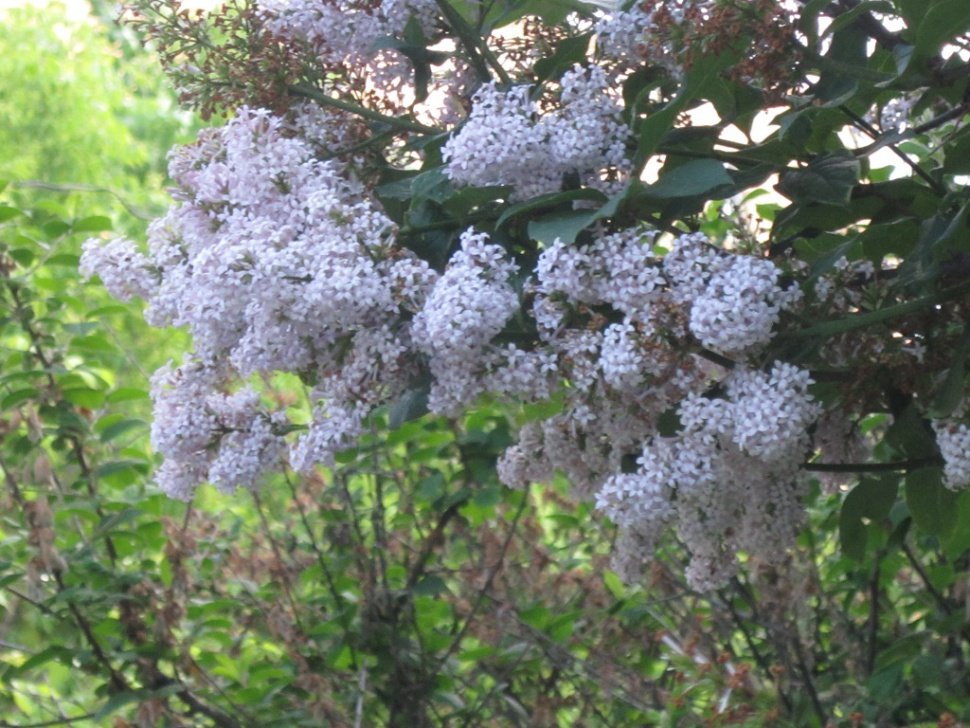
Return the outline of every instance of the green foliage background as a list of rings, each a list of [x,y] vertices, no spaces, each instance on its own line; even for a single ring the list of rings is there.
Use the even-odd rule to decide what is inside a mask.
[[[514,725],[947,725],[969,720],[967,597],[970,499],[943,490],[937,467],[853,480],[844,492],[813,494],[810,524],[792,553],[790,570],[753,569],[720,593],[694,594],[682,583],[683,546],[667,542],[644,587],[626,587],[607,567],[613,528],[569,496],[566,482],[520,494],[498,485],[493,459],[509,441],[508,418],[521,422],[542,413],[483,405],[458,423],[421,417],[390,429],[385,415],[332,473],[301,481],[282,473],[259,494],[228,497],[206,488],[191,506],[165,499],[151,485],[146,373],[185,347],[179,335],[147,329],[136,305],[120,305],[75,271],[82,239],[114,230],[138,235],[145,222],[130,212],[157,212],[164,204],[164,153],[174,142],[188,139],[197,123],[177,111],[151,56],[138,51],[124,32],[97,23],[68,27],[44,11],[12,11],[0,28],[0,175],[9,180],[0,209],[0,598],[0,727],[52,724],[125,726]],[[845,153],[836,137],[845,115],[924,82],[928,60],[963,21],[961,2],[900,3],[915,27],[910,57],[877,53],[860,66],[866,39],[847,21],[831,31],[836,41],[820,66],[819,102],[792,113],[775,137],[747,152],[752,161],[742,174],[708,158],[714,138],[678,138],[671,126],[689,98],[674,99],[641,122],[641,155],[665,145],[670,161],[659,183],[613,205],[652,211],[664,222],[688,215],[714,239],[724,231],[720,200],[736,187],[757,184],[793,156],[812,159],[782,183],[795,203],[784,211],[762,206],[780,238],[810,228],[819,234],[799,239],[799,254],[822,269],[839,255],[916,254],[909,284],[918,294],[935,291],[940,255],[966,249],[966,189],[935,198],[929,185],[896,181]],[[907,147],[940,186],[970,170],[966,131],[914,134]],[[883,461],[923,457],[931,446],[916,413],[888,428],[885,416],[872,415],[862,427],[883,437],[876,456]],[[692,93],[707,93],[743,124],[759,109],[758,102],[698,70]],[[545,236],[577,234],[582,221],[553,200],[516,220]],[[447,223],[449,206],[411,197],[400,203],[411,222]],[[881,208],[851,190],[864,180],[890,200]],[[957,349],[951,367],[962,394],[965,349]],[[920,100],[929,110],[957,92],[947,87]],[[289,382],[294,408],[306,394]],[[71,190],[78,185],[119,193]]]

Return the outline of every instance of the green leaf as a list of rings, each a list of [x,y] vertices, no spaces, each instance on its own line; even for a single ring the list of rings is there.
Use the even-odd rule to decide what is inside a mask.
[[[54,239],[59,237],[71,229],[70,225],[60,220],[52,220],[42,225],[41,229],[47,237],[49,239]]]
[[[6,205],[0,205],[0,222],[4,222],[22,214],[20,210],[14,207]]]
[[[69,402],[75,406],[90,409],[97,409],[103,406],[105,401],[105,396],[103,392],[87,388],[71,388],[63,390],[62,395]]]
[[[530,221],[527,227],[530,238],[544,244],[551,244],[557,239],[567,244],[575,242],[580,232],[599,220],[613,216],[630,193],[634,186],[623,189],[608,200],[602,207],[594,211],[586,211],[576,210],[559,213],[536,220]]]
[[[27,248],[16,248],[9,251],[9,255],[22,267],[29,267],[36,259],[36,254],[31,250]]]
[[[134,401],[141,401],[149,399],[149,393],[142,389],[126,387],[122,387],[110,392],[107,396],[107,401],[113,404]]]
[[[945,153],[944,172],[951,174],[970,174],[970,134],[964,134],[961,138],[949,145],[944,146]]]
[[[52,265],[65,266],[71,268],[77,268],[80,259],[78,255],[66,253],[55,255],[43,261],[48,265]]]
[[[549,245],[558,239],[565,243],[571,243],[575,241],[580,232],[590,225],[590,213],[583,211],[570,211],[530,221],[527,227],[529,238],[544,244]]]
[[[839,527],[840,541],[843,553],[850,558],[860,562],[864,559],[868,537],[866,520],[881,521],[887,518],[896,499],[898,488],[898,479],[894,476],[888,475],[881,478],[865,478],[846,496],[840,512]]]
[[[507,198],[512,188],[508,186],[492,186],[488,187],[469,187],[458,190],[450,197],[441,203],[443,208],[449,215],[460,219],[486,203]]]
[[[25,388],[13,392],[4,397],[0,402],[0,410],[4,410],[11,409],[31,399],[36,399],[39,395],[39,391],[35,388]]]
[[[441,577],[434,575],[427,575],[416,583],[412,589],[415,594],[423,596],[434,596],[448,591],[447,585]]]
[[[20,675],[45,664],[52,661],[57,661],[66,665],[70,665],[75,653],[62,646],[54,644],[33,655],[20,665],[15,668],[16,674]]]
[[[853,187],[858,183],[861,170],[860,162],[849,153],[833,153],[821,156],[811,162],[807,167],[783,172],[777,190],[790,199],[798,203],[816,202],[825,204],[848,205]]]
[[[98,478],[103,478],[123,473],[145,474],[149,471],[149,467],[145,462],[134,460],[124,460],[122,461],[111,461],[103,464],[96,469],[95,474]]]
[[[607,200],[606,196],[598,190],[590,188],[571,190],[542,195],[509,207],[497,220],[496,227],[500,227],[510,220],[518,216],[558,206],[578,200],[592,200],[602,204]],[[588,216],[591,211],[578,211]]]
[[[102,721],[118,710],[127,705],[141,701],[152,696],[153,692],[149,690],[127,690],[113,694],[98,710],[92,719],[96,722]]]
[[[97,527],[92,538],[98,538],[111,532],[120,526],[136,519],[142,514],[142,510],[135,508],[127,508],[105,518]]]
[[[944,384],[933,401],[928,414],[934,418],[945,418],[952,414],[964,398],[965,390],[965,366],[967,358],[970,353],[970,322],[966,322],[964,326],[962,337],[953,356]]]
[[[663,174],[656,183],[643,188],[642,194],[651,198],[664,199],[699,196],[725,185],[730,185],[734,182],[721,162],[711,159],[697,159],[678,166]]]
[[[549,398],[541,401],[523,404],[521,415],[517,418],[517,422],[520,426],[527,423],[547,419],[562,412],[565,400],[563,391],[559,391]]]
[[[606,569],[603,573],[603,580],[604,584],[612,595],[614,599],[618,600],[623,599],[626,595],[626,589],[620,577],[613,571]]]
[[[958,518],[957,494],[944,486],[941,467],[927,467],[912,471],[906,477],[905,484],[906,500],[914,520],[919,528],[929,534],[946,538],[953,529]]]
[[[557,44],[552,54],[536,62],[534,68],[535,74],[541,82],[553,78],[558,78],[576,64],[586,60],[590,41],[593,33],[586,33],[581,35],[566,38]]]
[[[125,419],[107,426],[100,434],[101,441],[106,443],[126,433],[136,429],[147,428],[148,424],[142,420],[136,419]]]
[[[76,221],[71,226],[75,232],[92,232],[109,231],[113,229],[112,222],[110,218],[103,216],[89,216]]]
[[[427,406],[430,389],[429,384],[420,387],[409,389],[390,406],[388,422],[390,429],[396,429],[406,422],[419,418],[429,411]]]
[[[930,57],[938,54],[944,44],[954,39],[970,28],[970,9],[966,0],[942,0],[931,5],[917,27],[915,47],[917,53],[925,57]]]

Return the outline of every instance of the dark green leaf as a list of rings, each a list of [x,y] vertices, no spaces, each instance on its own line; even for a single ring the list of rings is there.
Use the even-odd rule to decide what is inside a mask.
[[[657,199],[700,196],[719,187],[732,184],[733,180],[721,162],[711,159],[697,159],[685,163],[663,173],[656,183],[643,188],[642,192],[645,196]]]
[[[0,410],[5,410],[13,408],[26,401],[39,397],[39,391],[34,388],[25,388],[13,392],[5,396],[0,402]]]
[[[610,198],[602,207],[594,211],[573,210],[530,221],[527,228],[530,238],[545,244],[552,244],[557,238],[564,243],[573,243],[580,232],[599,220],[613,216],[627,197],[633,187],[629,187]]]
[[[864,478],[846,497],[841,507],[839,526],[840,537],[843,553],[857,561],[864,560],[867,539],[867,520],[878,522],[888,518],[891,509],[896,500],[898,488],[898,478],[890,475],[880,478]]]
[[[967,358],[970,353],[970,323],[965,323],[961,340],[955,351],[944,383],[933,402],[929,411],[929,415],[934,418],[947,418],[959,406],[965,395],[965,366]]]
[[[496,227],[500,227],[508,221],[518,216],[560,206],[578,200],[592,200],[602,204],[607,200],[606,196],[598,190],[590,188],[571,190],[543,195],[512,206],[506,209],[496,222]],[[579,211],[588,216],[591,211]]]
[[[798,203],[814,202],[841,205],[848,205],[853,187],[858,183],[861,169],[859,161],[847,153],[835,153],[822,156],[811,162],[807,167],[783,172],[780,182],[777,186],[778,191]]]
[[[530,221],[528,225],[528,234],[530,238],[546,245],[552,244],[557,239],[565,243],[573,243],[580,232],[591,224],[590,213],[583,211],[570,211],[555,215],[551,215],[537,220]]]
[[[938,467],[927,467],[915,470],[907,474],[905,483],[906,500],[917,526],[926,533],[946,538],[956,524],[958,515],[957,502],[957,494],[946,488],[943,482],[942,469]]]
[[[587,56],[587,52],[592,35],[590,32],[580,35],[566,38],[558,43],[551,55],[541,59],[535,63],[534,70],[537,77],[541,81],[559,77],[565,72],[572,68],[575,64],[584,62]]]
[[[937,54],[945,43],[957,37],[970,28],[970,10],[966,0],[942,0],[935,3],[928,3],[928,9],[917,27],[915,47],[917,53],[925,57],[930,57]]]
[[[400,396],[396,402],[391,405],[389,413],[388,424],[391,429],[395,429],[408,421],[416,419],[428,412],[427,404],[430,388],[426,385],[421,387],[410,389]]]

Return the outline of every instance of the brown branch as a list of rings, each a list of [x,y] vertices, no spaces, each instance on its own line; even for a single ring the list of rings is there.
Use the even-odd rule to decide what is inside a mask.
[[[528,495],[523,492],[521,502],[516,511],[504,540],[497,559],[489,570],[488,574],[466,619],[445,653],[438,661],[433,672],[436,674],[458,648],[470,628],[471,624],[487,597],[496,576],[503,566],[506,553],[517,530],[518,524],[528,503]]]
[[[51,726],[68,725],[76,722],[93,720],[95,713],[86,713],[80,715],[31,723],[9,723],[0,719],[0,728],[46,728]]]
[[[65,599],[67,607],[92,650],[96,658],[108,672],[112,688],[116,692],[128,690],[129,686],[123,675],[115,669],[100,643],[95,636],[89,623],[75,603],[69,599]],[[54,571],[53,574],[59,593],[63,593],[67,588],[59,571]]]
[[[287,598],[296,627],[303,633],[304,631],[301,622],[298,609],[290,587],[289,581],[286,577],[284,560],[276,540],[272,534],[258,493],[254,490],[252,494],[261,523],[278,565],[279,582]]]
[[[908,471],[930,466],[942,465],[942,459],[937,456],[918,459],[881,463],[805,463],[800,467],[807,472],[840,473],[894,472],[899,471]]]
[[[867,627],[868,636],[867,643],[866,671],[869,676],[874,672],[878,645],[879,607],[880,587],[879,582],[881,561],[884,555],[884,550],[879,550],[876,554],[869,584],[869,594],[870,606]]]

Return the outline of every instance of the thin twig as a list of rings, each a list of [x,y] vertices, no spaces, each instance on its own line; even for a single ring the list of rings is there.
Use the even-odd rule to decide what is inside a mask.
[[[464,623],[444,654],[439,660],[433,673],[438,673],[445,663],[458,648],[470,628],[472,622],[484,603],[493,582],[503,565],[505,556],[512,540],[517,530],[518,524],[528,503],[528,497],[523,492],[521,502],[516,511],[496,560],[490,569],[483,585],[479,592],[475,602]]]
[[[389,116],[352,102],[334,97],[307,84],[295,84],[288,89],[292,95],[310,99],[322,105],[339,109],[369,120],[381,123],[400,130],[426,134],[440,134],[442,130],[415,122],[403,117]]]
[[[155,216],[128,203],[122,195],[115,190],[105,187],[81,184],[53,183],[34,180],[12,181],[11,186],[19,188],[38,189],[63,193],[80,192],[102,194],[107,194],[115,197],[125,210],[131,215],[139,220],[148,221],[152,220]]]
[[[805,328],[779,334],[779,338],[803,338],[815,336],[831,336],[863,328],[904,315],[911,314],[938,304],[970,294],[970,279],[957,285],[919,298],[867,312],[853,315],[844,318],[827,321]]]
[[[303,634],[303,630],[298,609],[290,587],[289,581],[285,574],[285,563],[278,545],[272,533],[262,505],[262,502],[257,492],[253,490],[252,495],[261,523],[278,565],[279,582],[287,598],[296,627]]]
[[[76,722],[94,720],[95,713],[86,713],[80,715],[31,723],[9,723],[0,719],[0,728],[47,728],[52,726],[69,725]]]
[[[809,472],[849,473],[884,472],[909,471],[925,467],[943,465],[942,459],[938,457],[928,457],[919,459],[880,463],[806,463],[801,466],[802,470]]]
[[[878,647],[879,606],[880,590],[880,565],[885,551],[881,549],[876,553],[869,583],[869,615],[867,625],[868,638],[867,643],[866,672],[870,676],[874,671]]]

